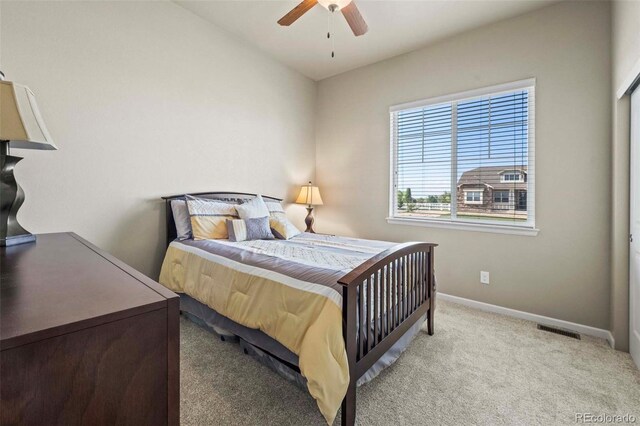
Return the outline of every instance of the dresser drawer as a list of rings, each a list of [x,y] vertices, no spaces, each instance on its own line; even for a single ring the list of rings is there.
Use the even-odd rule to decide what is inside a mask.
[[[54,425],[167,425],[167,310],[158,310],[99,326],[2,351],[0,357],[2,408],[0,415],[0,423],[4,425],[20,424],[35,425],[47,424]]]

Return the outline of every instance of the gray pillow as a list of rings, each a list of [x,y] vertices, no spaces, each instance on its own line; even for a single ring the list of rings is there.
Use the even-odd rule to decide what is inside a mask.
[[[171,200],[171,206],[175,223],[177,235],[177,240],[183,240],[187,239],[192,238],[192,234],[191,227],[190,217],[186,203],[184,199]]]
[[[259,240],[263,239],[267,240],[274,239],[269,223],[269,217],[259,217],[261,218],[239,219],[232,220],[227,218],[227,229],[229,236],[229,240],[233,242],[237,242],[251,240]]]

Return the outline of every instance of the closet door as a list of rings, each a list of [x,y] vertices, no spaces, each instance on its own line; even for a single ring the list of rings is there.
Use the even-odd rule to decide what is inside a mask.
[[[630,325],[629,330],[630,352],[636,364],[640,367],[640,87],[631,94],[631,151],[630,174],[630,274]]]

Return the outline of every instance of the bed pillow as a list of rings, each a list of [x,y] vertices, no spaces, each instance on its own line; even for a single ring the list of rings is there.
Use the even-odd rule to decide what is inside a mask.
[[[269,211],[261,195],[257,195],[256,197],[239,205],[236,205],[236,209],[240,218],[241,219],[245,219],[267,217],[269,216]]]
[[[230,241],[237,242],[251,240],[270,240],[274,238],[269,225],[269,218],[266,216],[260,218],[238,219],[227,219],[226,223]]]
[[[192,235],[195,240],[212,239],[227,239],[228,235],[226,223],[226,219],[238,219],[235,205],[213,200],[198,198],[187,195],[185,198],[190,217]]]
[[[287,240],[297,235],[301,234],[301,231],[296,228],[286,217],[282,218],[278,217],[269,217],[269,223],[270,227],[273,234],[276,238],[281,239]]]
[[[268,211],[270,216],[279,215],[285,216],[285,214],[284,210],[282,206],[279,202],[265,202]]]
[[[186,202],[184,199],[177,199],[171,201],[171,207],[173,215],[178,240],[183,240],[188,239],[192,237],[191,228],[190,217]]]
[[[269,219],[271,231],[276,238],[287,240],[301,233],[288,219],[281,204],[274,202],[267,202],[266,204],[269,211]]]

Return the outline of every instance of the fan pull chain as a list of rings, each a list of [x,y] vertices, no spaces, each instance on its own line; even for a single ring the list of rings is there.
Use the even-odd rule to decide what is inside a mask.
[[[335,45],[333,37],[331,37],[332,21],[332,17],[335,10],[335,7],[330,6],[329,9],[331,13],[328,16],[328,27],[327,38],[331,43],[331,58],[335,58]]]

